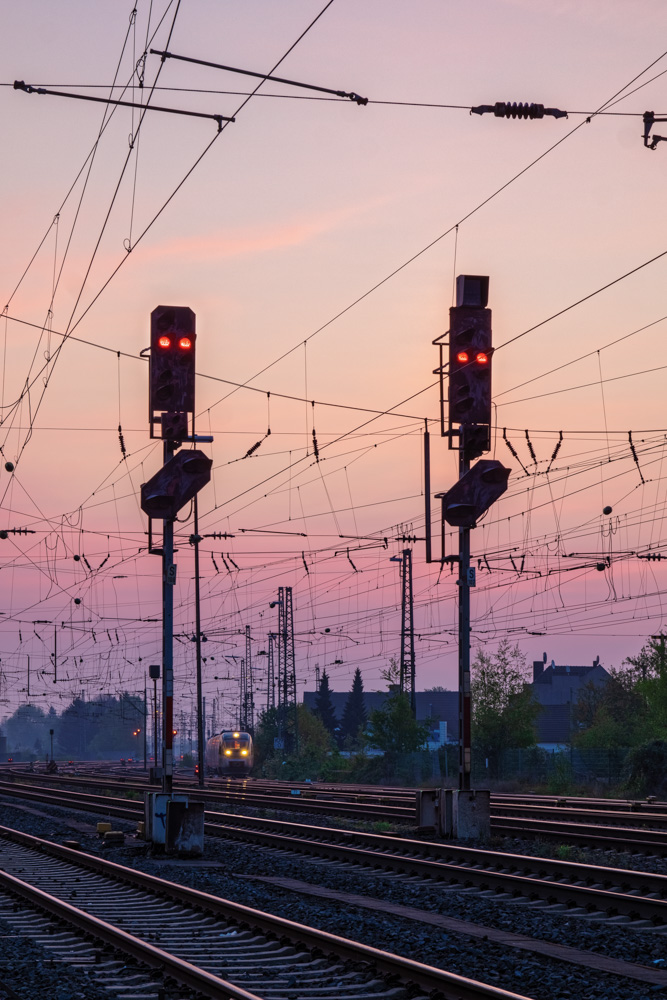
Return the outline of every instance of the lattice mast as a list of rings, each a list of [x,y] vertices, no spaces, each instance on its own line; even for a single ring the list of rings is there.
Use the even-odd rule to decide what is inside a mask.
[[[416,717],[415,657],[414,634],[414,610],[412,564],[412,550],[407,548],[402,551],[401,558],[402,600],[400,675],[400,689],[409,697],[412,713]]]

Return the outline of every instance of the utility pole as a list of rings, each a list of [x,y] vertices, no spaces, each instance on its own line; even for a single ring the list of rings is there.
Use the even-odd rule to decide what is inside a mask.
[[[176,579],[176,567],[173,560],[173,518],[168,518],[164,520],[163,535],[162,572],[163,632],[163,661],[162,684],[163,728],[162,752],[163,756],[162,792],[171,796],[173,785],[173,598]],[[165,440],[163,446],[163,467],[167,464],[174,454],[174,441]]]
[[[298,752],[299,747],[295,656],[292,587],[280,587],[279,592],[280,606],[282,611],[283,639],[284,698],[285,716],[286,723],[289,708],[290,696],[293,701],[294,751]]]
[[[147,688],[146,675],[145,678],[143,711],[143,767],[145,773],[147,770]]]
[[[459,594],[458,639],[459,707],[459,789],[468,790],[471,786],[471,694],[470,671],[470,594],[471,578],[470,553],[470,527],[459,527],[459,565],[458,590]],[[459,481],[470,469],[470,462],[465,449],[465,438],[466,428],[463,424],[460,429],[459,444]]]
[[[279,614],[278,643],[279,734],[279,738],[283,740],[285,749],[298,751],[299,742],[298,735],[297,695],[296,684],[292,587],[281,587],[279,589],[277,602],[271,602],[271,608],[278,604]],[[289,746],[288,731],[288,716],[290,696],[293,700],[294,747]]]
[[[250,626],[246,624],[245,629],[245,727],[250,734],[254,736],[254,698],[252,668],[252,661],[251,638]]]
[[[246,706],[246,690],[245,667],[245,658],[241,658],[240,663],[239,690],[239,711],[238,715],[239,721],[238,725],[241,730],[246,728],[245,710]]]
[[[160,664],[154,664],[149,666],[149,676],[153,681],[153,718],[152,722],[153,734],[153,754],[154,768],[158,768],[158,711],[157,688],[157,681],[160,676]]]
[[[202,666],[200,588],[199,545],[201,538],[198,529],[198,497],[196,494],[193,501],[194,521],[194,532],[190,539],[194,546],[195,594],[195,630],[196,658],[196,684],[197,718],[198,774],[198,784],[200,788],[204,788],[204,731],[202,697]]]
[[[415,655],[414,642],[414,610],[412,572],[412,550],[405,548],[399,556],[390,557],[390,561],[400,562],[401,591],[402,595],[401,610],[401,643],[400,666],[400,692],[408,695],[412,713],[416,719]]]
[[[267,711],[271,708],[275,709],[275,660],[274,658],[276,633],[268,633],[268,652],[267,675]]]

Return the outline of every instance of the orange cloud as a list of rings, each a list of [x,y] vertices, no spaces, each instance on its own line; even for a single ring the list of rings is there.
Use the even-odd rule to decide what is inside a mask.
[[[177,255],[210,259],[262,253],[287,247],[301,245],[325,233],[332,232],[353,220],[360,219],[369,212],[386,204],[390,199],[386,197],[377,197],[371,201],[318,213],[299,220],[269,225],[257,225],[236,227],[226,231],[171,240],[164,240],[154,247],[144,249],[143,253],[149,258],[153,258]]]

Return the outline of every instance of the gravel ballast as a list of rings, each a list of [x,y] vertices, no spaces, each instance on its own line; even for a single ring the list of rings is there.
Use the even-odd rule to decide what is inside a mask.
[[[75,837],[85,849],[132,867],[346,937],[541,1000],[642,1000],[667,995],[666,990],[556,962],[461,934],[444,933],[437,928],[389,914],[297,894],[245,876],[278,876],[389,901],[393,903],[442,914],[651,967],[667,968],[667,937],[662,932],[572,916],[544,908],[499,900],[468,890],[458,890],[419,880],[280,852],[207,837],[205,859],[213,866],[152,856],[149,848],[131,839],[126,846],[102,850],[98,837],[71,830],[64,810],[40,807],[50,818],[37,816],[14,807],[3,797],[3,822],[31,834],[60,842]],[[89,822],[93,828],[100,817],[76,812],[76,820]],[[133,832],[134,824],[114,820],[114,827]],[[513,840],[504,849],[523,854]],[[606,851],[603,863],[625,866],[609,859]]]

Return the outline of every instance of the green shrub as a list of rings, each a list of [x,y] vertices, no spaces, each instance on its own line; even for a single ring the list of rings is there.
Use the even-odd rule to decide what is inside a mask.
[[[631,749],[626,758],[623,773],[623,777],[627,790],[634,795],[647,795],[651,794],[661,796],[667,794],[667,742],[661,739],[657,739],[645,743]]]

